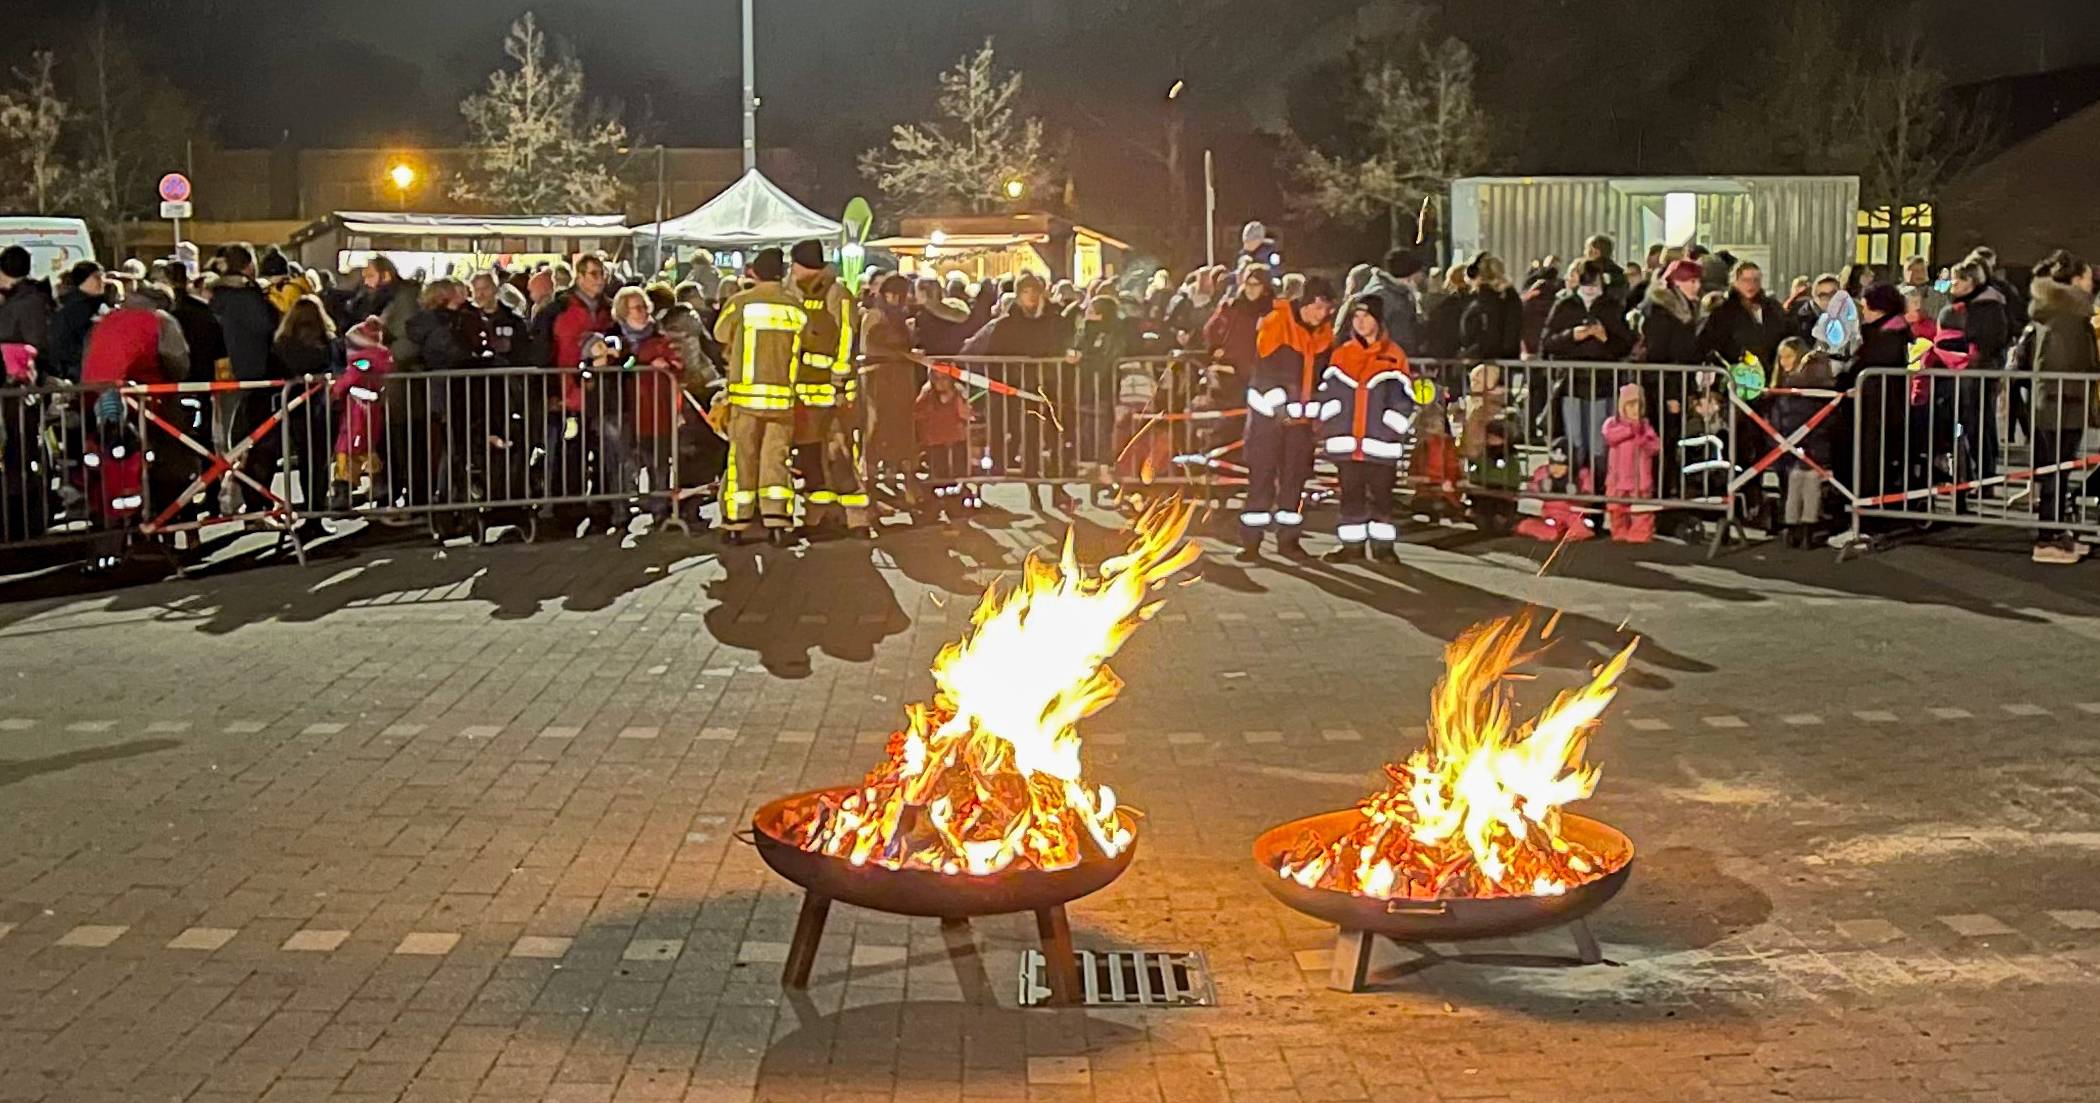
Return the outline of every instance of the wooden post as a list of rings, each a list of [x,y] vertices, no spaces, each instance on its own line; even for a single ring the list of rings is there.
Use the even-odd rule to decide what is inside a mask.
[[[1342,929],[1338,933],[1332,958],[1329,987],[1335,990],[1354,993],[1363,991],[1367,983],[1377,938],[1371,932]]]
[[[1035,911],[1040,942],[1053,1003],[1062,1006],[1077,1006],[1082,1000],[1082,990],[1066,912],[1062,903]]]
[[[783,987],[796,990],[806,989],[831,904],[830,899],[812,891],[806,891],[783,971],[782,981]]]

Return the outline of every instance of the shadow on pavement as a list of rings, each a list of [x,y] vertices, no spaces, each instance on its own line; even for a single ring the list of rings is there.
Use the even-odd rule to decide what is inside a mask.
[[[1428,571],[1353,563],[1339,565],[1314,562],[1281,565],[1276,569],[1314,585],[1330,595],[1354,601],[1376,611],[1403,620],[1434,640],[1452,641],[1476,623],[1513,612],[1517,606],[1510,597],[1450,580]],[[1634,634],[1583,614],[1561,611],[1552,636],[1553,643],[1533,660],[1549,668],[1585,671],[1622,649]],[[1687,673],[1709,673],[1714,666],[1667,649],[1650,637],[1645,636],[1624,679],[1625,684],[1657,689],[1669,688],[1672,682],[1650,668]]]
[[[0,759],[0,787],[6,787],[39,776],[67,771],[85,765],[134,757],[170,750],[182,745],[180,741],[169,739],[137,740],[28,759]]]
[[[855,664],[872,661],[877,643],[908,628],[911,622],[877,567],[866,544],[855,541],[816,546],[801,552],[775,549],[731,548],[720,559],[725,575],[706,584],[707,595],[714,603],[703,616],[711,637],[723,645],[758,652],[762,666],[776,677],[798,679],[810,676],[813,650]]]

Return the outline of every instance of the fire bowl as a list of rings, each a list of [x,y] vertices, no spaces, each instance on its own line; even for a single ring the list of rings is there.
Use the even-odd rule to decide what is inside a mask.
[[[1623,887],[1632,870],[1633,844],[1624,834],[1602,822],[1563,812],[1560,830],[1570,840],[1591,849],[1613,867],[1610,873],[1571,888],[1561,895],[1388,900],[1302,885],[1278,875],[1277,866],[1284,855],[1298,848],[1308,834],[1325,842],[1335,840],[1360,821],[1361,812],[1351,809],[1318,815],[1279,825],[1262,834],[1254,843],[1253,854],[1263,886],[1280,901],[1299,912],[1336,924],[1342,931],[1378,935],[1401,942],[1442,942],[1509,937],[1575,923],[1605,904]]]
[[[1126,810],[1115,813],[1132,833],[1132,843],[1113,858],[1081,862],[1064,870],[1011,869],[990,875],[949,874],[919,869],[895,870],[872,864],[857,866],[843,858],[805,851],[790,841],[792,825],[805,821],[809,810],[820,798],[841,798],[854,790],[848,786],[789,795],[762,806],[753,817],[754,841],[761,858],[779,875],[823,898],[887,913],[953,919],[1045,910],[1091,894],[1109,885],[1128,868],[1135,854],[1137,822]]]

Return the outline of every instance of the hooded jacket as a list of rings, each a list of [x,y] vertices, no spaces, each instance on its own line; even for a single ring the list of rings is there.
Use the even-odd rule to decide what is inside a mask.
[[[969,304],[954,298],[921,299],[909,308],[912,331],[911,336],[919,348],[931,356],[952,356],[960,354],[971,333],[972,324]]]
[[[2031,285],[2030,317],[2038,333],[2033,361],[2036,379],[2033,398],[2036,430],[2066,432],[2082,429],[2086,423],[2100,424],[2099,389],[2087,380],[2064,376],[2100,372],[2100,348],[2096,348],[2093,313],[2094,296],[2073,284],[2047,279],[2035,279]]]
[[[70,381],[78,381],[81,374],[89,331],[107,305],[106,299],[88,296],[77,288],[70,288],[60,297],[50,328],[49,346],[45,351],[47,361],[42,369],[44,374]]]
[[[1400,461],[1414,408],[1407,357],[1403,351],[1382,333],[1374,342],[1354,336],[1333,350],[1317,390],[1321,451],[1330,458],[1394,465]]]
[[[54,306],[47,288],[37,280],[23,279],[0,295],[0,344],[23,344],[42,351],[49,342]]]
[[[1204,326],[1204,344],[1226,363],[1243,372],[1251,374],[1257,357],[1256,337],[1261,321],[1270,313],[1273,296],[1253,301],[1240,294],[1221,303]]]
[[[1269,315],[1262,319],[1257,332],[1257,360],[1246,391],[1250,416],[1302,418],[1311,416],[1306,407],[1314,392],[1334,340],[1332,325],[1308,326],[1301,317],[1299,304],[1277,298]]]
[[[1050,306],[1046,295],[1038,312],[1031,315],[1025,311],[1018,297],[999,315],[968,339],[962,346],[961,355],[968,357],[1022,357],[1038,359],[1060,359],[1071,345],[1071,329],[1063,314]]]
[[[220,324],[222,340],[236,380],[257,381],[271,378],[270,353],[279,316],[261,288],[245,275],[229,274],[220,277],[213,287],[210,308]]]
[[[191,360],[178,323],[153,297],[133,293],[122,307],[108,314],[94,327],[85,353],[81,382],[85,384],[151,384],[184,381],[189,375]]]
[[[1698,363],[1697,303],[1688,300],[1672,285],[1661,279],[1652,280],[1639,308],[1642,321],[1640,361],[1654,364],[1689,365]]]
[[[1776,350],[1781,340],[1793,334],[1794,322],[1775,298],[1761,292],[1755,311],[1744,303],[1740,295],[1731,291],[1725,301],[1703,320],[1699,328],[1696,362],[1703,363],[1717,356],[1727,364],[1741,362],[1746,353],[1755,354],[1768,367],[1776,362]]]
[[[1968,367],[1979,370],[2002,370],[2006,365],[2006,358],[2013,336],[2012,317],[2007,298],[1996,286],[1986,284],[1963,297],[1953,300],[1941,310],[1936,322],[1940,330],[1959,330],[1968,344]]]
[[[1524,304],[1514,289],[1481,287],[1471,294],[1461,316],[1459,356],[1469,360],[1514,360],[1522,354]]]

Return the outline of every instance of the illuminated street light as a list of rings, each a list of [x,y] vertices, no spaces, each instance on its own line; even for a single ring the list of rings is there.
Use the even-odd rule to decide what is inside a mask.
[[[1025,184],[1020,178],[1006,180],[1004,188],[1006,196],[1012,200],[1019,200],[1025,192]]]
[[[397,163],[389,169],[388,177],[397,190],[406,193],[414,184],[418,175],[413,167],[405,163]]]

